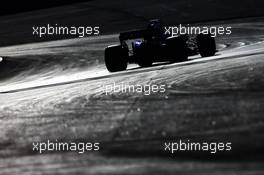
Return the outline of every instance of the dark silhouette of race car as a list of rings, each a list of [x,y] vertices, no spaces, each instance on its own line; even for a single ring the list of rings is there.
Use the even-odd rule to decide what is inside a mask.
[[[166,35],[164,31],[165,29],[161,24],[159,20],[151,20],[148,25],[146,29],[142,30],[138,30],[120,33],[119,39],[121,44],[108,46],[105,50],[105,65],[109,72],[114,72],[126,70],[128,63],[135,63],[142,67],[147,67],[151,66],[155,62],[163,62],[168,61],[172,63],[177,62],[187,61],[189,56],[194,55],[200,53],[201,57],[206,57],[215,55],[216,51],[216,47],[215,40],[210,34],[198,34],[195,38],[190,47],[189,37],[188,35],[170,36]]]

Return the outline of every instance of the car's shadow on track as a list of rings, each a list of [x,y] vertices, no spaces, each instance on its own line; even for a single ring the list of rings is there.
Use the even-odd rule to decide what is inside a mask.
[[[127,71],[137,70],[141,70],[145,68],[145,69],[149,68],[153,68],[164,65],[169,65],[174,63],[168,62],[157,62],[159,63],[155,63],[151,66],[147,67],[140,67],[140,66],[127,69]]]

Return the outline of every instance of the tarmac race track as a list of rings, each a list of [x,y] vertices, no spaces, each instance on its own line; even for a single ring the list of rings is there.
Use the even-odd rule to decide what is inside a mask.
[[[209,175],[213,174],[224,175],[249,175],[264,174],[264,141],[264,90],[264,18],[249,19],[222,21],[225,26],[232,25],[232,35],[217,38],[219,51],[216,56],[205,58],[198,56],[191,57],[189,61],[175,64],[158,64],[149,68],[139,68],[135,65],[130,65],[127,71],[115,73],[110,73],[105,69],[103,59],[103,51],[106,46],[118,42],[118,35],[108,35],[89,38],[64,40],[33,44],[29,44],[0,48],[0,52],[4,59],[0,64],[1,71],[0,82],[0,174],[112,174],[158,174],[182,174]],[[171,154],[164,151],[164,142],[176,142],[180,140],[215,142],[232,142],[232,151],[213,154],[201,152],[186,152]],[[83,154],[79,154],[75,152],[56,152],[40,154],[32,151],[32,143],[56,139],[65,142],[100,142],[100,150]],[[149,84],[166,85],[166,92],[146,95],[140,93],[112,93],[106,96],[99,86],[104,85],[109,85],[114,83],[134,84],[145,85]]]

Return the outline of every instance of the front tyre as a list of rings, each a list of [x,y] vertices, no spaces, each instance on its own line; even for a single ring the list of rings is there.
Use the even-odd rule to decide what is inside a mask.
[[[122,46],[120,45],[113,45],[115,46],[110,46],[105,49],[105,62],[106,68],[107,68],[109,72],[114,72],[126,70],[127,66],[127,62],[128,54],[127,48],[122,48]]]
[[[211,34],[201,34],[197,35],[197,44],[199,52],[202,57],[205,57],[214,56],[216,52],[216,45],[214,37],[211,36]]]

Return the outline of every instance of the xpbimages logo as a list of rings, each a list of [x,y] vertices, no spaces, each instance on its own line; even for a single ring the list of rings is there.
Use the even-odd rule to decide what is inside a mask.
[[[98,26],[85,26],[87,27],[81,26],[77,26],[79,27],[73,26],[70,27],[66,26],[59,26],[58,24],[52,25],[48,24],[45,26],[33,26],[32,29],[33,30],[32,34],[35,36],[40,37],[56,35],[70,35],[77,36],[81,38],[82,37],[92,36],[92,35],[96,36],[100,34],[100,27]]]
[[[79,143],[71,142],[60,142],[57,140],[53,141],[47,140],[47,142],[36,142],[32,143],[33,149],[33,151],[37,152],[41,154],[47,152],[55,152],[66,151],[77,152],[80,154],[82,154],[89,151],[99,151],[100,147],[100,143],[96,142],[95,143],[87,142],[77,142]]]
[[[98,90],[99,92],[103,92],[106,95],[110,95],[114,93],[128,93],[126,94],[133,93],[140,93],[148,96],[149,95],[151,94],[164,93],[166,92],[166,85],[164,84],[128,84],[122,82],[120,83],[116,83],[114,82],[113,84],[101,85],[99,86]]]
[[[232,149],[232,143],[230,142],[192,142],[189,140],[180,140],[176,142],[165,142],[164,145],[164,151],[168,152],[172,154],[176,153],[176,152],[195,151],[201,151],[208,152],[212,154],[214,154],[218,152],[229,151],[233,150]]]
[[[232,27],[228,26],[191,26],[190,24],[184,25],[181,24],[177,26],[168,26],[164,27],[165,31],[165,35],[168,35],[173,37],[175,36],[182,35],[186,35],[186,34],[190,35],[207,34],[211,34],[213,38],[219,35],[231,35],[232,33]]]

